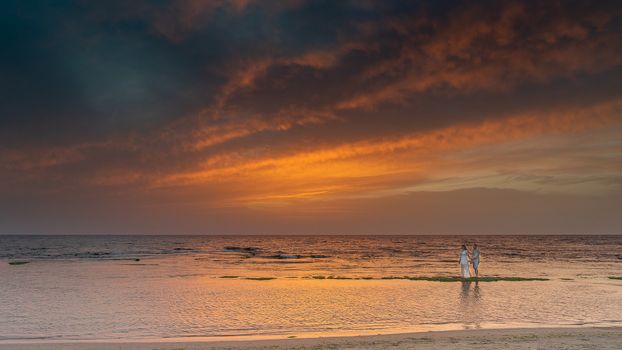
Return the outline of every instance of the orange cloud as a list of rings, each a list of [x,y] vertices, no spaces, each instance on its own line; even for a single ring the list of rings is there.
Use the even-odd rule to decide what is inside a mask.
[[[352,194],[372,190],[388,189],[396,185],[390,181],[372,184],[374,178],[419,179],[434,175],[440,160],[455,152],[490,145],[498,146],[510,142],[530,139],[545,135],[561,135],[569,138],[572,134],[622,123],[619,113],[622,109],[622,101],[616,101],[579,111],[554,111],[547,114],[524,114],[500,120],[490,120],[475,124],[464,124],[427,132],[386,139],[368,140],[290,154],[276,155],[258,159],[248,158],[235,154],[223,154],[207,158],[199,164],[197,170],[171,174],[159,179],[153,184],[157,187],[182,186],[199,186],[213,184],[236,186],[255,185],[247,191],[255,194],[243,196],[246,200],[262,198],[267,201],[273,199],[322,197],[348,193]],[[364,178],[363,184],[357,182]]]
[[[338,119],[335,115],[329,112],[319,110],[315,111],[302,109],[284,108],[278,113],[267,118],[260,115],[249,115],[234,109],[223,110],[208,108],[195,115],[191,115],[164,128],[160,133],[160,138],[165,142],[169,142],[173,139],[179,139],[180,151],[184,152],[191,151],[200,151],[213,146],[259,133],[270,131],[278,131],[283,132],[295,127],[320,124]]]

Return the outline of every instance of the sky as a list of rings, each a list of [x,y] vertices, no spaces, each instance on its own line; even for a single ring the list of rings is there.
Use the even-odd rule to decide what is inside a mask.
[[[197,234],[501,234],[622,233],[622,3],[618,1],[309,1],[305,0],[65,1],[7,0],[0,7],[0,233]]]

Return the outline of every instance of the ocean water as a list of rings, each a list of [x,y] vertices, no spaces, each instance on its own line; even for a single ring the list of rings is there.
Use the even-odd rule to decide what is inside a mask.
[[[451,329],[556,326],[622,326],[622,281],[608,278],[622,275],[622,235],[606,236],[0,236],[0,342],[133,340],[190,338],[197,339],[224,337],[275,337],[381,333]],[[482,253],[480,272],[482,276],[545,278],[545,281],[448,282],[393,279],[388,277],[445,277],[459,275],[458,254],[461,243],[478,243]]]

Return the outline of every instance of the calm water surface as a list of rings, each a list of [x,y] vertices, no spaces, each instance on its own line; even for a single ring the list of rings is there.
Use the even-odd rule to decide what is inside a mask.
[[[524,326],[622,325],[622,281],[607,278],[622,275],[622,236],[286,236],[0,236],[0,341],[107,340],[232,336],[282,336],[311,334],[378,333],[401,331]],[[381,280],[393,276],[456,276],[459,272],[457,257],[460,243],[478,241],[482,252],[481,273],[486,276],[512,276],[549,278],[545,281],[471,283]],[[29,261],[22,265],[9,265],[16,261]]]

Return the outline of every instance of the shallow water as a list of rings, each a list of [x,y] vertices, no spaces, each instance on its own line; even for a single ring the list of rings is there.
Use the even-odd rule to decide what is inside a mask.
[[[414,236],[245,236],[223,237],[201,236],[0,236],[0,341],[175,338],[193,337],[367,333],[447,329],[551,325],[620,325],[622,321],[622,281],[606,278],[622,275],[622,236],[488,236],[484,237]],[[464,240],[479,243],[482,253],[481,274],[488,276],[544,277],[547,281],[459,283],[380,279],[389,276],[454,276],[458,274],[457,251]],[[310,278],[313,276],[352,278],[344,280]],[[9,265],[8,261],[30,261],[23,265]],[[271,280],[249,280],[258,277],[276,278]]]

